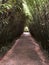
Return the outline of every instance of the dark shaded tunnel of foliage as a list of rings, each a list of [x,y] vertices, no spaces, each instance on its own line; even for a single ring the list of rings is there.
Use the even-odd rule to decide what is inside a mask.
[[[39,45],[41,45],[43,49],[47,51],[48,54],[49,52],[49,1],[47,0],[29,0],[29,2],[27,1],[30,11],[32,14],[32,18],[30,22],[29,23],[29,29],[31,34],[39,43]]]
[[[26,19],[25,19],[25,15],[23,11],[23,7],[21,2],[18,2],[16,3],[16,1],[13,2],[13,5],[12,2],[10,2],[10,0],[9,0],[9,2],[5,3],[4,4],[1,4],[1,6],[0,6],[0,50],[3,46],[10,46],[11,45],[11,43],[15,38],[17,39],[23,33],[25,22]],[[10,2],[10,3],[9,2]],[[13,44],[12,44],[13,45]]]
[[[11,45],[11,43],[16,37],[16,39],[23,33],[25,25],[26,27],[27,25],[31,34],[39,43],[39,45],[41,45],[43,49],[47,51],[49,54],[49,0],[5,0],[7,1],[3,0],[2,0],[2,4],[0,6],[0,48],[3,46],[7,46]],[[24,12],[25,8],[26,7],[26,10],[28,11],[26,14],[25,10]],[[25,4],[23,7],[23,3],[25,3]],[[26,6],[25,5],[26,5],[28,6]],[[27,9],[28,7],[28,10]]]

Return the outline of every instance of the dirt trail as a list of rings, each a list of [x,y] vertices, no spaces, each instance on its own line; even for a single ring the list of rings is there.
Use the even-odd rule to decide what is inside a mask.
[[[31,37],[30,33],[23,33],[19,39],[15,41],[15,42],[13,46],[7,53],[4,57],[0,62],[0,65],[49,65],[49,61],[48,61],[40,47],[34,39],[34,38]]]

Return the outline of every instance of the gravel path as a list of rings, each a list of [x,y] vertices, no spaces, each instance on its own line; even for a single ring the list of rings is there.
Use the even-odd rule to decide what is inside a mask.
[[[37,43],[34,39],[35,38],[32,38],[29,32],[27,33],[24,32],[18,40],[15,40],[15,42],[13,46],[7,53],[0,62],[0,65],[49,65],[49,61],[47,59],[45,55],[38,44]]]

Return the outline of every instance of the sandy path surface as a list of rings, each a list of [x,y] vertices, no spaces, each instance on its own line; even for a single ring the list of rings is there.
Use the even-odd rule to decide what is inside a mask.
[[[34,38],[31,37],[30,33],[26,33],[24,32],[18,40],[15,40],[15,42],[13,46],[7,53],[0,62],[0,65],[49,65],[49,59],[48,61],[45,55],[38,44],[37,43],[34,39]]]

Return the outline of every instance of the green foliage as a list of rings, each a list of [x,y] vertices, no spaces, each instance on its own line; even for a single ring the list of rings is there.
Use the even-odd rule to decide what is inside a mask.
[[[9,10],[13,7],[9,4],[1,4],[0,7],[0,13],[7,12],[7,10]]]
[[[0,5],[0,48],[3,46],[9,46],[14,44],[10,43],[16,38],[16,39],[23,33],[26,17],[25,19],[25,15],[23,11],[23,7],[21,3],[20,5],[20,2],[17,2],[17,3],[13,5],[7,2],[7,3]],[[21,23],[22,23],[22,24],[21,25]]]
[[[16,38],[20,36],[21,35],[23,31],[29,31],[30,30],[31,35],[32,33],[32,37],[33,35],[36,39],[37,40],[40,42],[40,45],[43,45],[41,46],[49,52],[49,0],[7,0],[4,4],[0,4],[0,49],[2,46],[6,46],[4,47],[9,46],[10,46],[12,41]],[[23,27],[27,25],[28,27],[29,25],[29,30],[26,28]]]
[[[32,17],[29,24],[29,28],[32,35],[39,41],[43,48],[49,51],[49,1],[47,0],[26,0],[27,3],[30,11],[32,15]]]

